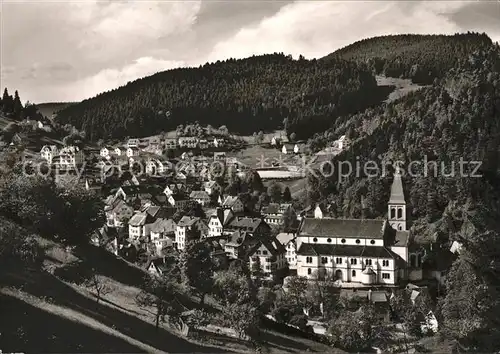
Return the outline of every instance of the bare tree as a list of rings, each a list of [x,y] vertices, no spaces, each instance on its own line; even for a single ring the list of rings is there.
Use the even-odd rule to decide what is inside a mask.
[[[96,273],[93,268],[90,278],[86,281],[86,285],[91,288],[95,291],[96,300],[97,304],[103,297],[112,292],[113,288],[109,282],[106,278]]]
[[[155,325],[156,330],[158,330],[160,322],[165,322],[166,318],[175,319],[180,315],[179,309],[177,305],[176,297],[180,290],[178,284],[170,278],[165,276],[159,277],[149,277],[148,275],[142,290],[136,297],[136,302],[140,307],[145,308],[153,307],[154,309]]]

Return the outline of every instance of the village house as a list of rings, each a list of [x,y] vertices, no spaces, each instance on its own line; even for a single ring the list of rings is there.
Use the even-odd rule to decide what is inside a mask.
[[[281,138],[276,136],[275,136],[273,137],[272,137],[271,141],[271,145],[273,146],[277,146],[281,144]]]
[[[223,203],[222,207],[225,209],[230,209],[235,213],[242,213],[244,210],[244,205],[238,196],[227,196]]]
[[[184,250],[187,242],[192,241],[188,238],[192,237],[189,232],[199,233],[200,238],[202,238],[206,231],[206,227],[200,217],[183,216],[177,224],[175,234],[175,240],[176,246],[178,250]]]
[[[53,160],[54,157],[58,155],[58,149],[56,145],[46,145],[44,146],[43,146],[40,152],[41,158],[45,159],[48,163],[48,164],[52,164]]]
[[[282,147],[282,153],[285,154],[293,154],[291,153],[298,154],[299,152],[299,147],[296,143],[295,145],[291,144],[284,144]]]
[[[177,140],[177,138],[166,138],[164,144],[165,144],[165,148],[168,149],[172,150],[176,150],[178,145]]]
[[[271,279],[277,276],[286,269],[287,264],[285,257],[285,250],[281,243],[274,238],[258,238],[256,244],[249,250],[247,254],[249,261],[249,266],[252,271],[255,262],[259,262],[265,279]]]
[[[220,195],[222,191],[222,187],[215,181],[208,181],[203,184],[205,192],[211,195],[216,193]]]
[[[110,154],[110,149],[109,149],[106,147],[102,147],[100,150],[100,156],[104,158],[109,158]]]
[[[168,162],[165,162],[157,158],[149,158],[146,163],[145,172],[149,175],[161,175],[165,174],[168,170],[169,164]]]
[[[138,148],[140,144],[140,140],[136,138],[132,138],[128,140],[127,145],[128,148]]]
[[[209,217],[208,226],[209,227],[208,232],[208,237],[215,237],[220,236],[225,234],[229,234],[225,228],[234,216],[234,214],[231,209],[227,209],[217,208],[213,214]]]
[[[240,230],[234,232],[229,236],[227,241],[224,246],[225,251],[230,259],[244,259],[247,254],[249,248],[255,245],[257,241],[251,234],[245,231],[238,231]]]
[[[181,148],[185,148],[194,149],[198,147],[198,145],[199,139],[196,137],[179,137],[178,142],[179,147]]]
[[[187,198],[185,194],[181,192],[178,193],[169,195],[167,198],[168,203],[173,207],[177,208],[178,209],[182,209],[190,200],[191,199]]]
[[[170,214],[170,211],[157,206],[146,205],[138,212],[132,216],[128,223],[129,227],[129,240],[134,241],[140,241],[149,242],[150,240],[151,227],[158,218],[164,217]]]
[[[159,258],[155,258],[150,260],[146,266],[147,271],[151,274],[155,276],[161,276],[164,272],[166,270],[167,266],[163,257]]]
[[[157,255],[161,256],[164,249],[173,246],[175,239],[175,231],[177,226],[172,219],[164,218],[159,218],[150,226],[150,236],[151,242],[155,245]]]
[[[140,152],[139,148],[137,147],[128,147],[127,149],[126,156],[129,158],[136,157],[134,156],[139,156]]]
[[[273,225],[283,225],[284,221],[283,216],[286,211],[291,208],[291,204],[286,204],[270,203],[267,207],[263,208],[262,213],[264,215],[264,219],[268,224]]]
[[[214,152],[214,161],[226,162],[226,153],[224,152]]]
[[[222,138],[214,138],[213,141],[213,146],[216,148],[224,147],[225,143],[225,140]]]
[[[113,151],[116,156],[122,156],[124,152],[125,151],[121,148],[119,147],[115,147]]]
[[[209,146],[209,144],[207,140],[205,139],[200,139],[198,142],[198,147],[201,149],[207,149]]]
[[[287,263],[290,270],[296,270],[297,266],[296,243],[296,235],[293,233],[287,233],[283,232],[278,234],[276,238],[282,245],[285,248],[286,252],[285,258]]]
[[[422,279],[421,268],[410,265],[409,256],[416,256],[409,251],[410,241],[410,233],[406,228],[406,210],[400,173],[397,172],[394,177],[388,209],[389,220],[351,219],[344,219],[322,218],[317,219],[305,218],[302,223],[297,236],[297,275],[310,277],[317,276],[321,278],[330,276],[336,279],[343,287],[356,286],[386,285],[393,286],[404,280],[418,278]],[[403,214],[397,211],[403,209]]]
[[[107,221],[106,224],[110,227],[123,227],[126,222],[133,216],[134,210],[131,206],[127,204],[124,200],[118,198],[113,200],[110,204],[105,206],[105,213]]]
[[[270,235],[271,229],[269,225],[261,218],[256,218],[240,216],[233,216],[231,220],[225,225],[224,224],[224,228],[227,232],[242,231],[246,231],[255,237],[264,237]]]
[[[195,201],[203,206],[205,206],[209,204],[210,202],[210,197],[207,192],[203,191],[192,191],[190,194],[190,199]]]
[[[56,164],[60,167],[66,169],[71,169],[75,168],[83,163],[85,159],[82,151],[78,147],[74,146],[67,146],[62,148],[59,152],[58,156],[52,159],[52,162]]]

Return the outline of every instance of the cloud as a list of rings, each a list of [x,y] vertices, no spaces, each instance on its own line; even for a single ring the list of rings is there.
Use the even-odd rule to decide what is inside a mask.
[[[158,72],[183,66],[186,64],[181,61],[173,61],[157,59],[150,57],[141,57],[130,64],[118,69],[104,69],[93,75],[67,84],[62,87],[56,87],[46,93],[46,97],[43,101],[50,101],[49,98],[53,96],[61,97],[60,101],[76,101],[85,99],[93,96],[99,93],[117,88],[137,79],[143,77],[151,75]]]
[[[500,17],[500,4],[463,1],[288,1],[272,2],[235,1],[230,3],[207,1],[138,0],[134,1],[74,0],[63,2],[10,0],[2,5],[3,16],[1,85],[18,90],[23,98],[38,102],[48,101],[77,100],[90,97],[146,75],[177,66],[194,66],[231,57],[241,58],[256,54],[283,52],[297,56],[302,53],[306,58],[321,57],[339,48],[364,38],[387,34],[418,33],[422,34],[437,33],[451,34],[468,30],[485,31],[495,40],[500,40],[500,29],[497,24]]]
[[[374,1],[370,2],[354,1],[349,2],[329,1],[311,2],[296,2],[283,8],[276,15],[265,19],[255,26],[241,29],[236,35],[216,45],[209,57],[210,61],[232,57],[240,58],[255,54],[261,54],[281,51],[295,55],[302,54],[309,58],[323,56],[339,48],[361,39],[379,35],[409,33],[441,33],[450,34],[460,31],[460,27],[446,16],[446,13],[459,10],[468,3],[464,1],[442,2],[384,2]]]

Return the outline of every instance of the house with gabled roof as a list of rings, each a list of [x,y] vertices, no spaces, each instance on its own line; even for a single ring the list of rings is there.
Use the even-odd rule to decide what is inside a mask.
[[[257,237],[255,245],[248,250],[247,255],[249,262],[250,270],[254,265],[254,263],[259,262],[261,266],[264,277],[270,279],[276,276],[281,272],[286,269],[287,265],[285,257],[286,250],[281,243],[274,237]]]
[[[244,211],[244,205],[241,200],[238,196],[227,196],[223,203],[222,207],[225,209],[230,209],[235,213],[240,213]]]
[[[43,146],[40,152],[41,158],[46,160],[49,164],[52,164],[52,161],[54,157],[58,155],[59,151],[59,150],[56,145],[46,145],[44,146]]]
[[[244,259],[247,254],[248,250],[256,244],[257,240],[249,233],[245,231],[241,231],[237,230],[230,235],[227,240],[224,246],[225,251],[229,258],[234,259]]]
[[[196,229],[196,232],[200,234],[200,237],[203,238],[207,231],[207,226],[200,217],[183,216],[177,224],[175,235],[176,246],[178,250],[184,250],[186,245],[189,240],[190,235],[188,234],[194,229]]]
[[[201,205],[204,206],[208,205],[210,202],[210,198],[209,194],[205,191],[192,191],[189,197],[190,199],[195,201]]]
[[[204,182],[203,185],[204,190],[209,194],[207,195],[211,195],[215,193],[219,194],[222,192],[222,188],[219,183],[218,183],[215,181],[206,181],[208,182]]]
[[[296,250],[296,234],[294,233],[283,232],[276,235],[276,239],[282,244],[286,251],[285,259],[286,259],[288,266],[289,270],[295,270],[297,265]]]
[[[161,257],[163,250],[169,247],[172,247],[175,240],[175,233],[177,225],[171,218],[159,218],[150,226],[150,240],[154,245],[156,249],[156,253]]]
[[[227,226],[232,219],[233,219],[234,215],[233,211],[231,209],[227,209],[217,208],[212,215],[210,215],[208,222],[208,237],[215,237],[223,235],[226,235],[230,233],[227,229]]]

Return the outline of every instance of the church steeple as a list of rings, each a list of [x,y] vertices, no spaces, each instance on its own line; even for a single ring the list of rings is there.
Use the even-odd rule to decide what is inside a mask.
[[[402,181],[401,178],[401,172],[397,166],[394,176],[393,182],[391,188],[391,193],[388,205],[388,219],[391,226],[396,230],[406,230],[406,205]]]

